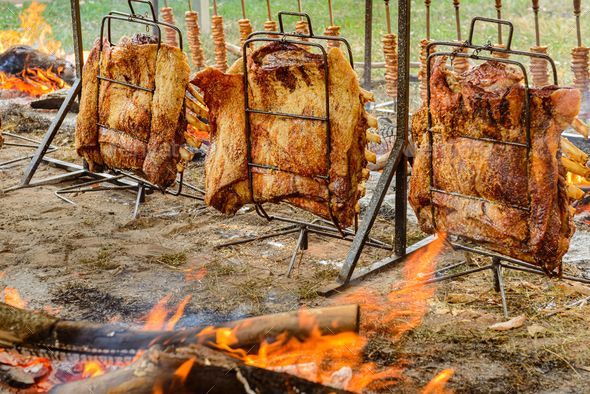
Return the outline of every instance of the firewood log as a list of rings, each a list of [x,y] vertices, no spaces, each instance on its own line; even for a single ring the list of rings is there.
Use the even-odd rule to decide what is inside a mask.
[[[568,158],[581,164],[584,165],[588,162],[589,156],[566,138],[562,137],[561,140],[561,148],[562,152],[566,154]]]
[[[198,327],[181,331],[140,331],[123,327],[119,325],[107,325],[81,321],[65,321],[41,313],[26,311],[0,302],[0,346],[7,347],[22,345],[29,348],[49,343],[66,352],[84,348],[87,354],[92,355],[94,350],[131,350],[144,349],[155,343],[164,343],[168,346],[178,346],[196,342],[207,345],[215,341],[216,335],[215,327]],[[235,330],[235,343],[230,344],[235,348],[249,348],[282,333],[303,338],[311,334],[313,327],[300,324],[302,319],[314,319],[318,329],[324,334],[335,334],[348,331],[359,332],[359,309],[357,305],[344,305],[295,311],[256,317],[221,324],[217,328],[221,327]]]
[[[562,157],[561,160],[562,164],[565,168],[568,171],[572,173],[583,177],[584,178],[590,178],[590,168],[584,166],[566,157]]]
[[[51,394],[75,394],[82,393],[105,394],[136,394],[169,393],[179,394],[198,393],[209,394],[242,393],[246,394],[295,393],[321,394],[326,393],[349,393],[344,390],[328,387],[282,372],[278,372],[248,365],[221,352],[197,345],[178,349],[173,352],[166,352],[156,348],[150,349],[132,364],[126,367],[94,378],[58,385],[51,390]]]

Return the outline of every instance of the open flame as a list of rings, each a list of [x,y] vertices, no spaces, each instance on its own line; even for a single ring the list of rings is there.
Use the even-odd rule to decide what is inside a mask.
[[[171,294],[168,294],[161,299],[151,310],[146,317],[146,321],[143,327],[143,329],[147,331],[154,330],[160,330],[164,329],[168,331],[173,330],[180,319],[183,316],[186,306],[192,297],[190,295],[185,297],[179,304],[173,314],[169,317],[171,311],[168,307],[168,303],[171,298]]]
[[[51,26],[45,21],[42,15],[47,5],[33,1],[30,6],[19,15],[20,21],[20,28],[13,30],[0,30],[0,54],[15,45],[27,45],[46,53],[58,56],[63,56],[63,51],[61,47],[61,43],[53,38]],[[64,71],[60,69],[54,70],[50,69],[27,68],[15,75],[0,72],[0,90],[14,90],[24,92],[31,96],[37,97],[69,86],[58,76]]]
[[[37,68],[27,68],[17,75],[10,75],[0,71],[0,89],[7,90],[16,90],[24,92],[31,96],[38,97],[56,90],[64,88],[69,86],[58,76],[63,71],[59,69],[53,72],[51,68],[44,70]]]
[[[311,334],[308,338],[297,338],[280,335],[273,342],[263,342],[256,353],[251,354],[244,350],[231,347],[237,342],[237,334],[241,328],[207,328],[197,336],[206,337],[214,332],[216,340],[212,345],[247,364],[259,367],[287,372],[326,385],[344,388],[351,391],[359,392],[368,387],[375,388],[383,388],[393,384],[392,380],[400,377],[403,369],[400,365],[381,369],[373,363],[365,361],[363,351],[369,340],[366,336],[347,331],[336,335],[323,335],[317,326],[315,320],[302,310],[300,314],[300,326],[312,325]],[[437,258],[445,247],[445,236],[441,233],[434,242],[409,257],[402,271],[403,277],[386,296],[379,295],[364,288],[342,298],[347,302],[353,301],[361,304],[364,330],[372,333],[377,323],[380,333],[385,332],[393,341],[398,341],[408,332],[420,324],[428,308],[427,302],[434,295],[435,287],[426,283],[435,267]],[[443,387],[446,380],[437,377]]]
[[[20,22],[20,27],[15,30],[4,30],[0,31],[0,52],[3,52],[12,46],[19,45],[29,45],[41,51],[59,56],[63,56],[63,50],[59,41],[53,38],[52,29],[51,25],[45,21],[42,15],[46,8],[46,5],[33,1],[28,8],[23,11],[19,16]]]
[[[446,369],[442,371],[426,385],[422,391],[422,394],[444,394],[449,392],[445,390],[445,386],[448,381],[454,374],[454,369]]]
[[[567,182],[576,186],[581,187],[590,187],[590,180],[587,179],[579,175],[568,172],[567,175]]]

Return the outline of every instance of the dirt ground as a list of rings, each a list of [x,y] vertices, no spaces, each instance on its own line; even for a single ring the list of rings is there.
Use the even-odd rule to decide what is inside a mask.
[[[65,319],[86,319],[99,322],[119,321],[140,324],[149,310],[166,295],[171,295],[169,305],[176,305],[188,294],[191,298],[179,327],[217,323],[246,316],[291,310],[304,305],[313,307],[339,302],[338,298],[322,298],[316,290],[333,281],[350,243],[311,236],[309,248],[288,279],[285,274],[296,236],[289,235],[228,248],[216,248],[220,243],[246,236],[258,235],[283,226],[279,223],[267,223],[251,209],[243,209],[235,217],[228,217],[193,200],[155,193],[147,196],[137,219],[130,219],[135,195],[125,191],[88,193],[72,197],[78,205],[69,205],[53,194],[61,186],[50,185],[0,194],[0,289],[15,287],[32,309],[45,309]],[[381,365],[398,364],[404,368],[403,376],[389,392],[417,392],[444,368],[452,368],[456,372],[447,385],[452,391],[470,393],[563,392],[589,392],[590,365],[589,308],[586,304],[565,310],[567,303],[590,296],[590,288],[511,271],[504,276],[511,317],[523,314],[527,319],[522,327],[502,332],[489,330],[491,324],[504,321],[499,295],[494,292],[489,271],[460,280],[439,285],[421,324],[397,341],[380,331],[364,333],[371,338],[364,357]],[[395,267],[354,287],[350,292],[362,288],[386,295],[400,278],[402,267]],[[0,171],[0,188],[17,184],[25,166],[19,165]],[[391,218],[380,218],[372,235],[390,243],[393,232]],[[567,271],[590,276],[590,252],[586,258],[567,265]],[[71,138],[61,138],[62,148],[52,156],[77,161],[71,148]],[[366,264],[387,256],[387,251],[367,248],[360,264]],[[202,167],[194,162],[188,170],[189,183],[202,184]],[[286,206],[274,206],[269,211],[306,219],[312,218]],[[462,253],[449,252],[438,258],[441,266],[465,259]],[[0,151],[0,161],[14,157],[24,150],[4,146]],[[64,171],[41,165],[36,179]],[[409,238],[413,243],[423,236],[410,220]],[[588,232],[589,227],[579,222],[579,231]],[[364,329],[374,326],[375,322],[365,322]],[[474,264],[483,264],[483,259],[475,258]]]

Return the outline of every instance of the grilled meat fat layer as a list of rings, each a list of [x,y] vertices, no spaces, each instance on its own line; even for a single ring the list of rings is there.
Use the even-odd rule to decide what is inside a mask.
[[[352,225],[355,214],[355,206],[360,196],[359,186],[363,183],[362,170],[366,165],[364,154],[366,143],[367,115],[363,106],[372,97],[360,88],[356,75],[341,51],[332,48],[328,54],[331,131],[331,153],[328,161],[327,150],[326,123],[318,120],[308,120],[254,113],[250,114],[252,157],[254,163],[277,167],[283,171],[253,167],[253,202],[249,191],[244,105],[244,88],[241,62],[230,69],[230,75],[211,68],[200,71],[192,82],[201,89],[210,112],[211,145],[206,164],[206,203],[226,213],[232,214],[245,204],[255,202],[277,202],[283,200],[330,220],[329,205],[337,222],[344,227]],[[322,56],[310,53],[300,46],[283,43],[269,43],[248,55],[249,106],[258,110],[321,117],[326,116],[325,99],[324,60]],[[329,186],[320,176],[330,175]]]
[[[184,94],[189,78],[189,68],[186,56],[180,49],[163,44],[159,47],[146,35],[137,35],[131,38],[124,38],[113,47],[105,39],[102,52],[99,51],[99,41],[95,44],[84,67],[82,97],[76,130],[76,147],[78,154],[87,161],[91,170],[95,171],[103,164],[110,168],[135,171],[150,182],[163,187],[170,185],[175,180],[179,145],[184,142],[183,132],[186,128],[183,107]],[[114,80],[118,80],[155,91],[141,90],[104,80],[98,82],[97,77],[99,69],[102,76]]]
[[[435,189],[472,196],[472,199],[436,191],[430,192],[431,178],[429,139],[427,128],[427,110],[424,106],[413,118],[412,127],[413,138],[417,146],[417,153],[410,185],[410,202],[418,217],[421,228],[428,233],[442,231],[475,241],[490,249],[538,265],[550,273],[560,266],[562,257],[567,252],[574,229],[566,193],[565,172],[560,163],[560,134],[573,120],[579,111],[581,95],[577,89],[550,86],[539,89],[530,89],[531,151],[526,150],[527,140],[525,106],[525,90],[520,72],[514,68],[498,62],[486,62],[459,76],[446,68],[446,58],[439,58],[434,67],[431,80],[431,104],[433,147],[433,181]],[[473,139],[482,138],[505,141],[514,144],[508,145]]]

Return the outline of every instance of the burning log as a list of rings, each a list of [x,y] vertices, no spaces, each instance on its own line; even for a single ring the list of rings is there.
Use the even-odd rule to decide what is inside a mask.
[[[73,83],[75,76],[75,68],[70,62],[52,55],[47,54],[29,46],[20,45],[11,47],[0,55],[0,72],[3,73],[15,75],[20,73],[27,69],[36,68],[46,70],[51,69],[62,79],[69,84]]]
[[[178,331],[142,331],[126,328],[119,325],[104,325],[84,321],[80,322],[61,320],[42,313],[36,313],[16,308],[0,302],[0,346],[9,347],[21,346],[27,348],[52,349],[56,352],[69,353],[67,352],[81,353],[88,356],[116,356],[125,357],[132,356],[136,350],[143,349],[159,344],[172,347],[197,343],[207,346],[214,346],[218,334],[231,335],[233,340],[228,344],[234,348],[252,348],[266,339],[275,337],[280,334],[302,338],[309,336],[313,330],[319,329],[321,333],[328,335],[346,332],[359,332],[359,309],[357,305],[337,306],[296,311],[250,318],[227,323],[214,327],[201,327]]]
[[[318,384],[286,373],[263,369],[245,364],[220,352],[197,345],[178,349],[174,352],[166,352],[156,348],[149,350],[130,366],[98,377],[56,386],[50,393],[57,394],[73,394],[91,392],[95,394],[120,393],[144,394],[161,393],[263,393],[347,393],[347,391]]]

